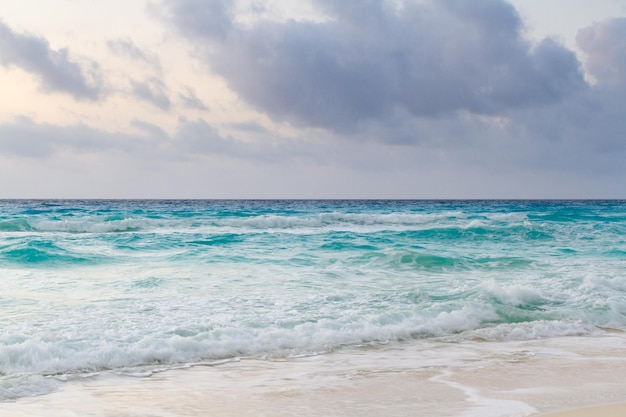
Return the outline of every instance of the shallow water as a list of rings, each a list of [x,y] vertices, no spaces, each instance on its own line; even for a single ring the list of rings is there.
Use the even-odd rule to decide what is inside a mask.
[[[74,375],[55,393],[0,403],[0,414],[16,417],[36,415],[42,417],[77,416],[109,417],[128,416],[178,417],[211,415],[222,416],[337,416],[512,417],[535,416],[541,413],[607,403],[626,402],[626,363],[624,334],[616,333],[598,337],[574,336],[523,341],[448,343],[430,339],[368,347],[346,347],[330,354],[277,360],[246,359],[200,364],[180,369],[154,370],[141,375],[112,371],[89,375]]]
[[[0,203],[0,399],[7,400],[55,391],[67,379],[109,371],[141,376],[191,363],[241,359],[274,360],[316,355],[326,356],[341,349],[371,347],[374,351],[389,343],[409,346],[416,341],[435,342],[470,349],[479,340],[495,351],[511,341],[537,341],[568,336],[601,337],[626,328],[626,202],[615,201],[5,201]]]

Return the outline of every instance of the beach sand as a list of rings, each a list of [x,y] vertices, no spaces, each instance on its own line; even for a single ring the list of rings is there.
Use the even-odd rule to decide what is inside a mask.
[[[626,404],[548,414],[552,412],[601,404],[626,403],[626,338],[622,335],[602,337],[574,337],[518,342],[495,343],[477,342],[452,343],[420,342],[345,349],[328,354],[277,361],[248,359],[215,365],[198,365],[184,369],[170,370],[141,377],[110,372],[88,377],[74,377],[54,393],[0,404],[0,415],[16,417],[49,416],[59,417],[88,416],[108,417],[133,416],[170,417],[193,416],[412,416],[508,417],[548,415],[552,417],[626,417]]]
[[[626,403],[621,403],[619,404],[614,404],[570,410],[555,413],[547,414],[541,417],[622,417],[626,416]]]

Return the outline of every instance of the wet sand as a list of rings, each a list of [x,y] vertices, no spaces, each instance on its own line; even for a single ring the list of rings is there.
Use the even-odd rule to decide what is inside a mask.
[[[249,359],[209,366],[198,365],[188,368],[135,376],[111,372],[89,377],[74,377],[54,393],[0,404],[0,415],[16,416],[92,416],[105,417],[136,416],[167,417],[196,416],[407,416],[512,417],[549,415],[553,417],[613,417],[626,415],[626,406],[622,405],[549,414],[556,411],[602,404],[626,403],[626,338],[622,334],[604,337],[577,337],[505,343],[475,342],[453,343],[423,342],[345,349],[330,354],[276,361]]]

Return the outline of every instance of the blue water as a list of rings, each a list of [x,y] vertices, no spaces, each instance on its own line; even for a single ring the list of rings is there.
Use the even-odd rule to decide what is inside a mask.
[[[0,201],[0,400],[48,392],[67,377],[111,370],[127,372],[249,357],[268,359],[329,353],[345,347],[434,339],[454,343],[479,340],[494,343],[626,330],[626,201]]]

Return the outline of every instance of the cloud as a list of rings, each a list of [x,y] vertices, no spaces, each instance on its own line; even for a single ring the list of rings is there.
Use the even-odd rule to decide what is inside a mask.
[[[204,110],[208,109],[204,102],[199,98],[197,96],[195,92],[192,88],[187,86],[183,86],[183,90],[179,94],[179,98],[185,108],[189,109]]]
[[[181,119],[174,137],[177,148],[185,150],[185,152],[191,155],[206,154],[215,154],[234,153],[235,144],[233,138],[223,138],[215,128],[202,119],[193,120]]]
[[[626,17],[611,18],[601,22],[598,22],[587,28],[580,30],[577,35],[577,44],[588,56],[587,68],[596,78],[600,83],[617,84],[626,84]]]
[[[24,187],[4,190],[6,196],[59,196],[58,190],[63,190],[63,196],[124,197],[285,198],[602,198],[623,196],[625,145],[617,143],[618,148],[599,150],[605,143],[585,140],[582,149],[577,137],[568,135],[588,123],[583,121],[552,141],[536,141],[534,128],[543,129],[551,122],[560,127],[578,114],[585,98],[583,94],[571,109],[552,105],[543,118],[527,109],[517,119],[535,117],[534,126],[528,122],[521,131],[516,123],[497,125],[491,120],[466,113],[446,120],[433,119],[428,122],[400,117],[394,128],[376,124],[361,141],[345,140],[331,132],[324,133],[314,128],[294,138],[282,137],[253,123],[231,124],[226,127],[246,135],[244,139],[225,133],[203,119],[180,119],[175,132],[170,135],[158,126],[141,120],[135,120],[130,124],[136,133],[107,132],[81,124],[62,126],[37,122],[25,117],[0,125],[0,169],[14,177],[27,166],[32,180],[20,180]],[[426,138],[409,146],[377,141],[379,134],[416,135]],[[71,183],[84,183],[85,189],[72,188]],[[120,193],[119,182],[131,191]],[[99,189],[89,188],[97,180]],[[210,182],[217,188],[206,188]],[[251,131],[255,140],[248,139]]]
[[[535,150],[532,162],[564,171],[573,171],[591,174],[602,172],[615,174],[617,179],[626,175],[623,162],[626,158],[626,18],[610,18],[579,30],[577,37],[577,43],[587,56],[585,66],[596,81],[571,95],[566,99],[538,108],[533,107],[505,112],[515,133],[512,137],[521,138],[532,145]]]
[[[129,39],[117,39],[107,41],[107,46],[111,52],[112,52],[116,55],[133,59],[133,60],[142,62],[152,67],[158,71],[161,71],[161,65],[158,56],[144,51],[136,45],[135,45],[133,41]]]
[[[81,124],[62,126],[44,123],[37,123],[27,117],[19,117],[11,123],[0,124],[0,154],[7,156],[17,156],[33,158],[48,157],[56,153],[64,151],[79,152],[100,152],[107,151],[134,152],[140,148],[145,151],[145,142],[143,138],[120,133],[109,133]]]
[[[524,23],[514,8],[504,0],[334,1],[312,0],[317,14],[309,20],[290,20],[265,11],[243,10],[249,2],[179,0],[160,4],[161,15],[193,46],[193,57],[202,59],[207,71],[220,75],[239,98],[248,104],[243,113],[232,113],[220,125],[217,113],[209,120],[198,117],[208,107],[198,96],[198,84],[181,85],[159,73],[151,77],[134,76],[119,93],[167,111],[188,111],[173,131],[136,118],[121,132],[106,132],[80,123],[60,127],[23,118],[0,125],[0,158],[17,169],[23,160],[33,167],[63,165],[62,161],[98,161],[101,167],[116,166],[117,161],[125,161],[129,178],[151,164],[142,184],[161,192],[152,175],[157,172],[174,192],[189,186],[199,196],[274,197],[443,197],[452,198],[515,197],[520,198],[623,197],[626,180],[626,73],[625,18],[611,18],[579,31],[580,58],[552,38],[532,42],[525,37]],[[152,56],[129,40],[117,39],[108,44],[111,52],[140,64]],[[1,64],[20,66],[15,54],[25,54],[5,31],[0,36]],[[87,74],[66,52],[65,59],[82,74]],[[213,194],[207,183],[220,184],[223,194]],[[43,42],[45,52],[55,54],[44,39],[16,35]],[[44,89],[44,76],[32,70]],[[582,66],[594,80],[585,82]],[[58,182],[51,171],[48,184]],[[250,107],[270,117],[250,112]]]
[[[46,92],[58,92],[70,94],[76,99],[97,100],[103,93],[103,87],[98,65],[94,62],[90,62],[87,68],[83,68],[70,58],[68,49],[64,48],[57,50],[53,50],[46,39],[37,36],[17,33],[0,20],[0,65],[7,66],[16,66],[36,76],[39,80],[41,89]]]
[[[228,2],[181,1],[164,3],[165,16],[178,31],[197,45],[204,45],[206,60],[212,69],[224,77],[232,89],[257,109],[277,120],[300,126],[320,127],[339,132],[349,132],[359,128],[362,122],[385,119],[398,109],[414,117],[436,118],[449,116],[461,111],[489,115],[508,109],[549,104],[560,100],[586,86],[575,54],[548,39],[535,46],[523,38],[523,25],[515,9],[503,0],[482,0],[471,2],[452,0],[422,3],[371,1],[345,2],[317,1],[318,8],[329,18],[323,21],[278,21],[260,20],[244,27],[236,24]]]
[[[351,1],[313,0],[318,14],[312,20],[271,20],[261,17],[240,23],[231,2],[182,1],[162,3],[162,14],[168,23],[192,43],[209,70],[220,74],[239,97],[274,120],[298,127],[303,137],[315,132],[330,140],[359,143],[371,148],[381,143],[379,152],[365,155],[365,147],[350,156],[366,166],[388,169],[396,164],[425,163],[419,155],[427,155],[452,169],[461,166],[505,176],[526,170],[592,175],[596,172],[621,178],[626,176],[622,161],[626,156],[626,40],[626,18],[613,18],[579,31],[578,44],[587,55],[585,66],[598,83],[586,83],[581,62],[575,53],[550,37],[533,43],[525,37],[525,26],[514,6],[503,0],[380,1],[372,0]],[[351,163],[339,157],[329,158],[337,163]],[[204,16],[210,27],[203,26],[198,16]],[[394,149],[402,149],[406,157],[399,157]]]
[[[156,125],[151,123],[136,119],[131,122],[131,126],[135,128],[150,138],[157,138],[160,140],[168,140],[168,135],[163,129]]]
[[[229,135],[222,135],[217,128],[200,118],[193,120],[181,118],[173,135],[169,134],[157,125],[136,119],[129,125],[139,133],[106,132],[81,123],[67,126],[62,126],[46,123],[38,123],[27,117],[22,116],[9,123],[0,124],[0,156],[33,158],[39,159],[52,157],[59,153],[88,154],[115,153],[127,155],[137,160],[150,159],[156,161],[181,160],[218,155],[233,158],[269,162],[291,158],[301,153],[301,149],[286,145],[263,142],[246,142]],[[258,128],[259,133],[265,132]]]
[[[237,124],[227,124],[227,127],[246,134],[248,140],[242,140],[232,135],[221,133],[214,127],[201,118],[194,120],[181,118],[178,125],[172,142],[181,156],[187,158],[201,157],[211,155],[217,155],[265,164],[270,163],[285,162],[289,160],[307,158],[319,151],[302,142],[295,145],[283,138],[276,139],[271,133],[262,127],[253,123]]]
[[[166,5],[170,14],[169,15],[176,27],[183,33],[192,38],[196,37],[220,39],[224,38],[230,31],[233,27],[232,20],[234,16],[233,11],[233,2],[229,0],[213,0],[209,1],[201,0],[186,0],[182,1],[171,2]]]
[[[145,101],[165,111],[169,110],[171,106],[171,102],[165,91],[165,86],[160,79],[154,77],[150,77],[143,81],[130,80],[131,88],[131,94],[135,97],[143,101]]]

